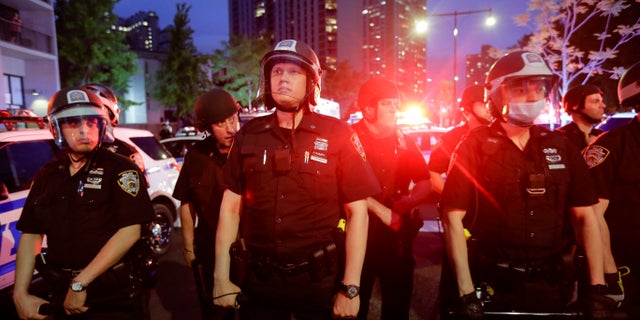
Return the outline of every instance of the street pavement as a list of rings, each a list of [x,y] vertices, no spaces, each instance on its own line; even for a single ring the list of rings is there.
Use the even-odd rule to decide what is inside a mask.
[[[189,320],[200,319],[200,312],[195,285],[192,272],[186,265],[182,256],[183,243],[180,228],[175,228],[172,237],[171,245],[168,252],[159,259],[159,281],[151,293],[150,302],[151,320]],[[414,245],[414,254],[416,261],[414,276],[414,289],[410,314],[410,320],[432,320],[439,319],[439,313],[437,300],[442,254],[442,240],[440,235],[437,220],[437,213],[432,205],[425,205],[420,208],[425,224],[416,238]],[[369,319],[380,319],[380,295],[377,286],[372,299],[369,315]]]

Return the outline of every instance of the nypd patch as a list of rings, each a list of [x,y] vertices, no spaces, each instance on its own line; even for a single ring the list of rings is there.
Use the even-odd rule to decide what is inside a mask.
[[[128,170],[119,173],[117,181],[122,190],[131,195],[136,197],[140,189],[140,181],[138,173],[136,170]]]
[[[608,149],[598,145],[588,146],[584,153],[584,157],[585,161],[589,168],[592,168],[602,163],[607,158],[610,153]]]

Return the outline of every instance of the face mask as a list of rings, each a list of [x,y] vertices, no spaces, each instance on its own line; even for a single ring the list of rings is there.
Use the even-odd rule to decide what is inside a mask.
[[[509,111],[507,115],[507,122],[514,125],[518,126],[525,127],[533,125],[535,119],[539,116],[541,112],[545,107],[546,101],[545,99],[543,99],[533,102],[517,102],[509,103]]]

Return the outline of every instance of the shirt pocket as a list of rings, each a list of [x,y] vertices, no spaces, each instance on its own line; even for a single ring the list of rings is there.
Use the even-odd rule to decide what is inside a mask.
[[[300,169],[300,175],[302,183],[301,187],[308,190],[314,199],[319,200],[326,200],[337,197],[337,178],[335,165],[311,162],[303,165]]]

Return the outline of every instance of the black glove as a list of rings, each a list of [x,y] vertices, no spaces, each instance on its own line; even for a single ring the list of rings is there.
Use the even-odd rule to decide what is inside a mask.
[[[604,285],[589,285],[585,309],[585,314],[588,319],[612,319],[614,315],[614,312],[617,307],[617,302],[611,298],[607,297],[607,287]]]
[[[468,294],[464,295],[460,298],[460,305],[456,313],[464,319],[482,319],[484,314],[483,306],[481,302],[477,297],[475,291]]]

